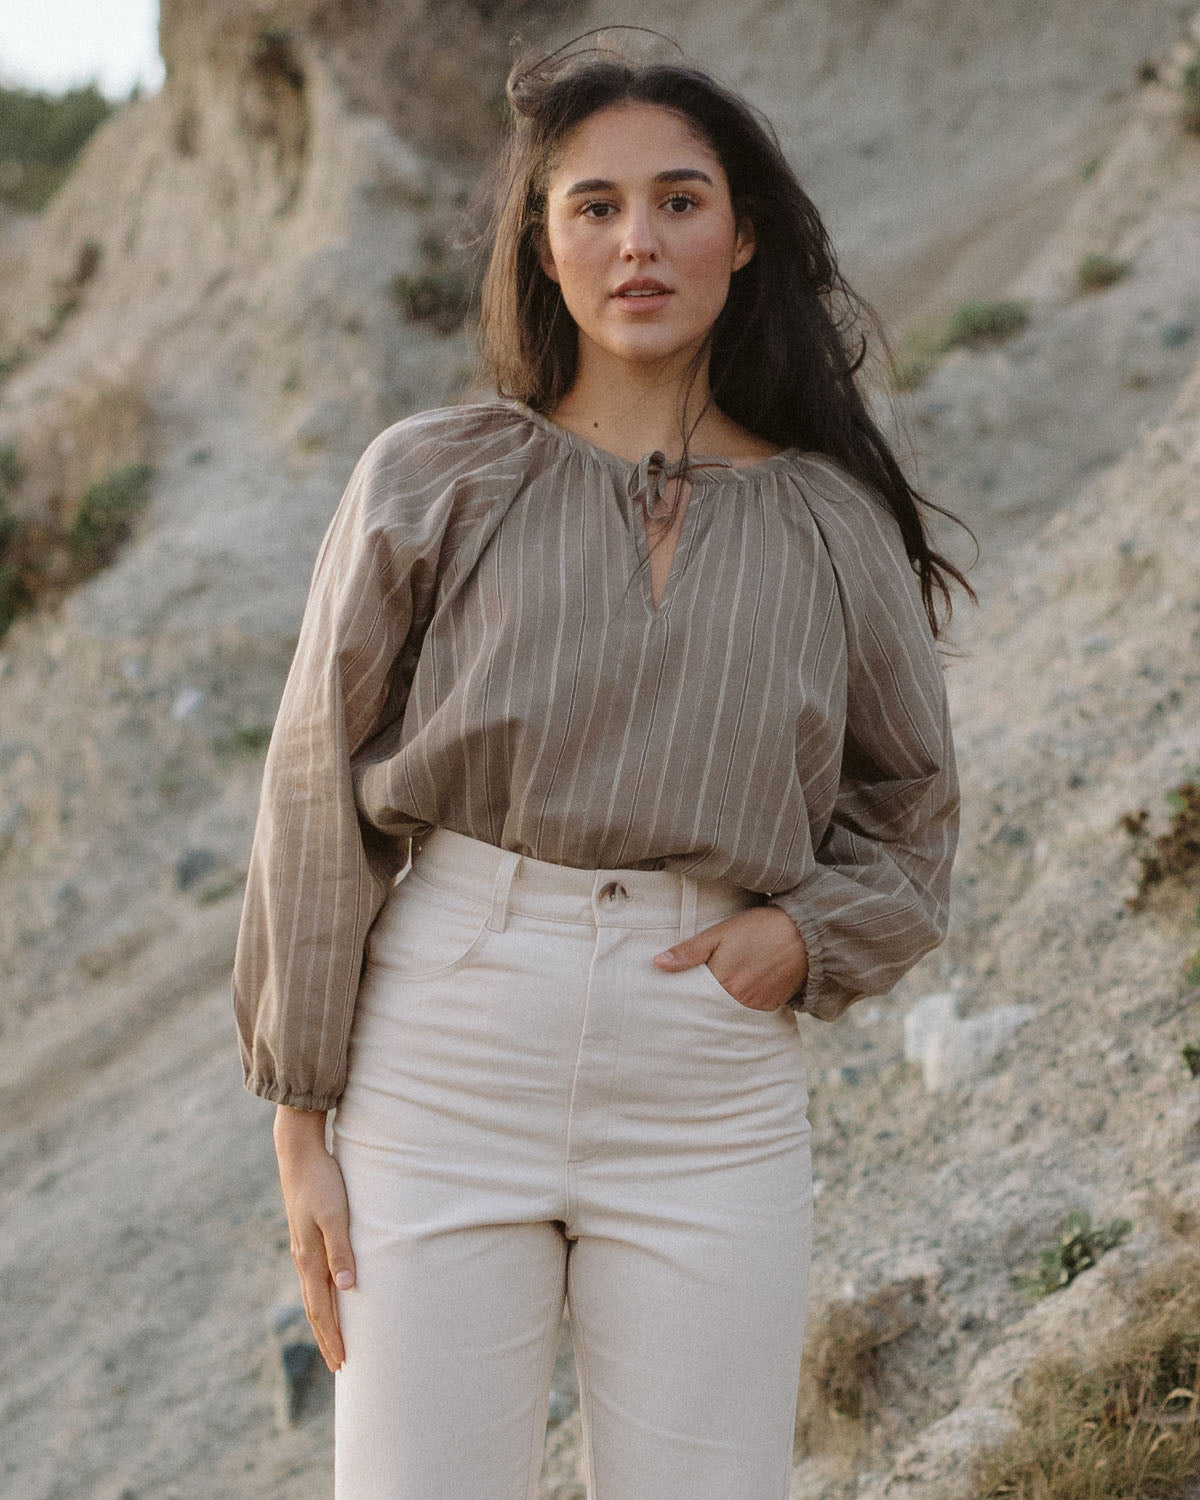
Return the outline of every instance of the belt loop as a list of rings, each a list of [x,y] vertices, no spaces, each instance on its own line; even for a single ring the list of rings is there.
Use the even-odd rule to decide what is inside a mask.
[[[522,856],[514,851],[504,851],[503,856],[497,868],[493,886],[491,909],[486,925],[488,929],[494,932],[503,932],[507,921],[509,897],[512,883]]]
[[[681,877],[681,888],[679,940],[683,941],[695,935],[696,929],[697,889],[696,880],[684,873]]]

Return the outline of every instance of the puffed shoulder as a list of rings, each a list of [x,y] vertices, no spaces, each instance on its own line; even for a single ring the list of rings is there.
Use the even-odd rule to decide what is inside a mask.
[[[495,479],[497,470],[517,474],[537,465],[546,441],[538,426],[511,403],[491,401],[421,411],[392,423],[370,442],[356,464],[353,480],[373,496],[384,496],[415,485],[422,490],[479,474]]]
[[[795,482],[815,519],[829,524],[834,531],[851,533],[865,524],[874,527],[880,525],[894,536],[900,551],[904,551],[898,524],[882,497],[835,461],[821,454],[801,452],[794,459],[792,469]]]
[[[851,599],[865,603],[881,597],[908,617],[910,629],[930,636],[917,577],[904,544],[899,523],[881,496],[831,459],[819,454],[801,453],[793,464],[793,478],[819,531],[838,580],[844,606]]]

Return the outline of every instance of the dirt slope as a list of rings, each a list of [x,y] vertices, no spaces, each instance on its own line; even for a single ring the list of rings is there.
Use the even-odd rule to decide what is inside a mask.
[[[455,295],[456,236],[513,30],[554,40],[538,5],[377,8],[293,2],[260,9],[167,0],[163,28],[168,85],[106,124],[63,193],[38,220],[0,223],[0,352],[27,351],[0,393],[0,440],[14,439],[28,468],[15,507],[45,516],[113,464],[144,456],[156,465],[150,508],[117,562],[53,611],[24,617],[0,644],[0,1151],[7,1213],[0,1272],[19,1360],[0,1395],[0,1493],[28,1500],[309,1496],[326,1492],[328,1413],[275,1433],[264,1309],[292,1293],[262,1105],[239,1091],[226,982],[261,760],[318,540],[356,454],[384,422],[460,391],[471,367],[468,336],[404,315],[395,277]],[[1182,1195],[1200,1147],[1200,1106],[1177,1054],[1200,1021],[1180,976],[1192,908],[1169,890],[1136,919],[1123,914],[1132,865],[1116,817],[1161,797],[1195,761],[1200,423],[1197,145],[1180,134],[1169,90],[1133,86],[1140,57],[1166,57],[1192,7],[1161,3],[972,7],[936,0],[663,4],[652,14],[771,113],[843,247],[847,266],[895,324],[941,312],[966,294],[1024,296],[1032,319],[1013,344],[949,356],[907,407],[929,489],[970,516],[985,544],[980,612],[964,616],[952,677],[968,804],[952,941],[890,1002],[858,1006],[836,1027],[809,1026],[820,1193],[815,1301],[911,1276],[925,1289],[920,1326],[892,1347],[886,1412],[871,1450],[880,1495],[920,1495],[901,1472],[950,1472],[957,1444],[1001,1418],[1005,1376],[1063,1317],[1017,1304],[1007,1280],[1070,1200],[1129,1215],[1153,1242],[1145,1185]],[[1037,1011],[974,1083],[932,1095],[902,1051],[902,1012],[922,991],[955,985],[965,1016],[1020,1002]],[[796,1472],[796,1496],[840,1496],[852,1482],[818,1440]],[[1130,259],[1131,275],[1101,294],[1079,295],[1073,269],[1087,248]],[[545,1493],[578,1496],[574,1416],[556,1430]],[[601,3],[555,15],[559,31],[626,18]],[[920,1460],[890,1455],[926,1423],[945,1417]]]

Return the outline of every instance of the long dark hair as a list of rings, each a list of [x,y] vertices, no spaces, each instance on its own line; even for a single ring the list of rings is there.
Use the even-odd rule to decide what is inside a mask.
[[[547,414],[571,387],[577,367],[577,331],[556,283],[543,272],[538,253],[545,226],[547,182],[558,152],[574,127],[601,109],[626,102],[659,105],[684,118],[713,149],[727,175],[735,217],[753,223],[756,253],[732,278],[727,301],[709,337],[709,380],[713,399],[730,418],[768,441],[827,455],[880,495],[898,521],[934,635],[940,631],[939,602],[949,618],[952,581],[974,596],[960,569],[931,547],[922,511],[949,513],[918,494],[905,477],[856,382],[868,348],[867,329],[878,332],[878,321],[841,275],[824,223],[784,156],[773,130],[746,102],[698,69],[675,63],[643,62],[570,45],[548,58],[514,67],[507,84],[511,121],[496,186],[490,257],[482,291],[481,352],[499,392]]]

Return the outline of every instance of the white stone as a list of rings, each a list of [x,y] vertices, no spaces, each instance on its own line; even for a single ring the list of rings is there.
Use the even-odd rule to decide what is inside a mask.
[[[996,1056],[1018,1027],[1036,1013],[1034,1006],[1017,1004],[1002,1007],[952,1023],[933,1033],[922,1058],[924,1083],[930,1093],[940,1093],[962,1082],[980,1077],[987,1072]]]
[[[171,713],[174,720],[178,722],[182,722],[196,712],[205,701],[205,694],[197,688],[184,688],[177,695],[173,703]]]
[[[923,1061],[931,1037],[938,1031],[957,1020],[957,996],[952,990],[927,994],[916,1001],[904,1015],[904,1055],[906,1060],[914,1062]]]

